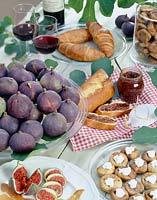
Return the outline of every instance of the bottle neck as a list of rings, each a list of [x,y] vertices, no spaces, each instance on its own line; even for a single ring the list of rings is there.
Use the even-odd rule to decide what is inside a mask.
[[[64,9],[64,0],[43,0],[43,10],[49,12],[54,12],[52,13],[57,12],[58,12]]]

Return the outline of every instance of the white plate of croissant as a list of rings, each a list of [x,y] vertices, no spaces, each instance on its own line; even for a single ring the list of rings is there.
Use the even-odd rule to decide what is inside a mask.
[[[89,168],[89,172],[95,182],[100,193],[103,199],[118,200],[152,200],[157,199],[157,146],[153,145],[141,145],[133,144],[131,139],[125,139],[123,140],[119,140],[106,145],[97,152],[93,157],[90,163]]]
[[[121,33],[115,30],[110,30],[96,22],[93,22],[89,21],[85,24],[78,24],[66,26],[64,26],[58,29],[58,31],[57,36],[59,40],[59,44],[58,49],[51,55],[55,58],[59,60],[67,63],[71,62],[74,64],[83,64],[91,62],[99,59],[103,57],[107,57],[111,59],[119,57],[125,52],[126,48],[126,41],[124,37],[123,37]]]

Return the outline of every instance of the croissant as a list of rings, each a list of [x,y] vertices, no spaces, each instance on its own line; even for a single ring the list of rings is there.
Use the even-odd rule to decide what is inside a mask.
[[[88,30],[88,29],[81,28],[79,29],[71,30],[58,35],[57,37],[58,37],[60,42],[71,43],[73,43],[77,44],[86,42],[92,40],[92,37]]]
[[[101,51],[107,56],[105,57],[111,57],[113,55],[114,51],[114,40],[112,35],[110,31],[104,29],[99,23],[95,22],[88,21],[87,24],[88,29],[90,33],[91,34],[94,41],[98,46]]]
[[[80,61],[84,61],[88,62],[92,61],[97,60],[105,56],[101,51],[100,53],[100,51],[88,46],[80,44],[64,43],[60,43],[58,48],[59,52],[66,56],[67,57],[74,60]]]

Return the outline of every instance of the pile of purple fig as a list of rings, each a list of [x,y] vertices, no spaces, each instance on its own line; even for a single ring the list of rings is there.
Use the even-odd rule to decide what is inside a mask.
[[[21,63],[16,61],[11,62],[6,68],[4,64],[0,64],[0,151],[5,150],[9,146],[13,152],[22,153],[32,151],[35,147],[36,143],[45,135],[52,137],[58,136],[64,134],[67,130],[69,124],[74,122],[79,112],[79,108],[78,105],[80,101],[80,96],[77,89],[72,86],[70,82],[58,73],[51,69],[46,68],[45,63],[37,58],[28,62],[25,66]]]

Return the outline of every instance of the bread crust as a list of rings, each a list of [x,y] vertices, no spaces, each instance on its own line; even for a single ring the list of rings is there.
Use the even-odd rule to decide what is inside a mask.
[[[96,73],[93,74],[90,78],[86,80],[86,82],[81,85],[80,89],[83,94],[86,99],[87,97],[88,105],[88,112],[92,112],[99,106],[107,102],[114,94],[115,90],[114,91],[114,86],[112,80],[111,80],[103,69],[99,69]]]

